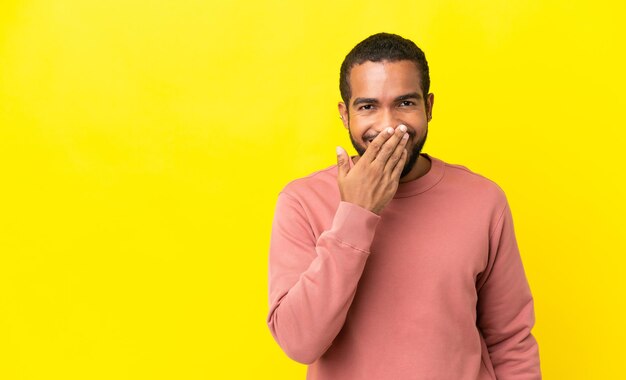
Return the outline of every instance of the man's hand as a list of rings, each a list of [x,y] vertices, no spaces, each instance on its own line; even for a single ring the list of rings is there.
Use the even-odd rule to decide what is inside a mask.
[[[363,155],[354,166],[350,169],[349,157],[343,148],[337,147],[338,173],[338,184],[342,201],[353,203],[380,215],[386,205],[391,201],[397,190],[401,173],[407,158],[407,152],[405,148],[408,138],[406,126],[400,125],[396,129],[388,128],[380,133],[371,143]]]

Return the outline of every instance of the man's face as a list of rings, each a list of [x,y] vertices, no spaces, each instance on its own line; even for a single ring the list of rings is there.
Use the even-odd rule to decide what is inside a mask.
[[[381,131],[388,127],[396,128],[400,123],[407,126],[409,137],[407,144],[408,157],[402,175],[403,177],[411,171],[418,157],[427,135],[428,123],[432,115],[433,94],[429,94],[425,97],[422,92],[420,74],[418,68],[412,61],[404,60],[393,62],[386,61],[378,62],[368,61],[360,65],[352,66],[349,79],[351,91],[350,105],[339,103],[339,109],[344,125],[349,131],[352,144],[359,154],[363,155],[371,142]]]

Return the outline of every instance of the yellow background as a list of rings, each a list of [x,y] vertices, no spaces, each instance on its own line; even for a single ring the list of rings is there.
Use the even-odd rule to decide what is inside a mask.
[[[510,199],[526,270],[536,301],[537,335],[545,379],[615,379],[626,373],[625,233],[624,170],[625,115],[624,7],[620,1],[453,1],[164,1],[2,1],[0,9],[0,379],[303,379],[306,367],[290,361],[275,344],[265,324],[267,309],[267,252],[276,194],[288,181],[334,163],[336,145],[350,146],[337,114],[339,65],[347,52],[364,37],[382,30],[412,38],[427,53],[436,100],[426,152],[452,163],[460,163],[500,183]]]

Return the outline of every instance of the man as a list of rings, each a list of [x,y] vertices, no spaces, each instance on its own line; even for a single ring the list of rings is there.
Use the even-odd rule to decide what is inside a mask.
[[[537,344],[531,332],[534,322],[533,302],[515,240],[511,214],[504,194],[497,185],[461,166],[449,164],[421,152],[432,115],[434,96],[429,91],[429,70],[424,54],[413,42],[396,35],[380,33],[363,40],[346,57],[341,67],[339,112],[358,155],[351,160],[343,149],[337,148],[337,165],[290,183],[279,195],[270,246],[270,307],[268,325],[276,341],[293,360],[310,364],[307,379],[341,380],[386,379],[498,380],[541,379]]]

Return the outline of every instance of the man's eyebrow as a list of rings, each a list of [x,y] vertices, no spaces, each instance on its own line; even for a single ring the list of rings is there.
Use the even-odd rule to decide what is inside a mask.
[[[396,97],[395,101],[401,101],[409,99],[417,99],[417,100],[421,99],[421,95],[419,93],[415,92],[414,92],[412,93],[411,93],[403,95]]]
[[[352,104],[354,106],[361,104],[367,103],[370,104],[374,104],[378,103],[378,100],[374,98],[355,98],[355,99]]]

